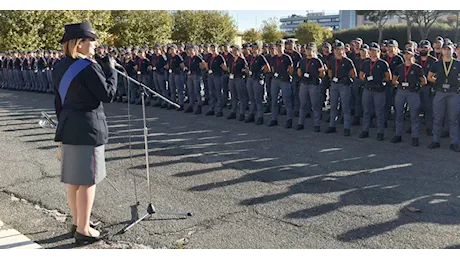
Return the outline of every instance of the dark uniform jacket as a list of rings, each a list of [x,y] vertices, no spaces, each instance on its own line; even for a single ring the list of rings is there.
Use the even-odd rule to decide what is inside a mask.
[[[52,76],[54,84],[55,96],[55,108],[58,120],[58,126],[56,132],[55,141],[65,144],[80,145],[88,145],[99,146],[108,142],[108,128],[102,102],[111,102],[115,96],[117,83],[115,70],[104,68],[94,61],[80,72],[72,81],[68,89],[63,105],[62,106],[59,90],[59,85],[66,70],[77,60],[67,57],[55,64]]]

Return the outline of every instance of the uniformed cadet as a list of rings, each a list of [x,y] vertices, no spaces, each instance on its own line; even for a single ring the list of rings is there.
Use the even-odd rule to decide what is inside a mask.
[[[165,97],[169,99],[169,92],[166,87],[165,68],[168,63],[168,58],[163,50],[163,46],[156,44],[154,48],[154,51],[152,67],[154,84],[156,88],[158,93]],[[168,108],[168,103],[160,98],[157,98],[153,105],[154,106],[161,106],[161,108]]]
[[[194,107],[196,104],[195,114],[201,114],[202,110],[201,85],[202,79],[201,72],[204,67],[205,69],[205,61],[196,53],[197,49],[195,45],[191,45],[187,47],[188,55],[185,60],[185,69],[187,76],[187,86],[189,101],[189,105],[185,112],[186,113],[190,113],[194,111]]]
[[[202,70],[202,77],[204,94],[205,101],[204,99],[203,105],[209,105],[211,99],[209,87],[209,82],[208,78],[209,75],[207,70]],[[211,55],[209,51],[210,47],[209,44],[204,44],[203,47],[203,51],[201,54],[203,59],[207,62],[209,62],[210,58]]]
[[[300,102],[299,121],[296,129],[299,130],[304,129],[304,122],[307,114],[312,110],[313,112],[313,123],[315,132],[320,132],[320,121],[322,108],[320,101],[321,86],[320,86],[322,79],[325,75],[325,67],[322,62],[317,56],[317,47],[315,43],[310,43],[305,46],[305,53],[306,57],[300,60],[297,69],[297,73],[301,83],[300,84],[299,94]]]
[[[327,64],[334,58],[334,54],[332,52],[332,47],[330,43],[326,42],[325,41],[322,45],[322,56],[321,58],[323,62],[327,67]],[[331,83],[329,79],[329,77],[324,77],[324,79],[322,83],[321,96],[321,103],[323,108],[325,105],[326,100],[327,96],[327,89],[329,89]],[[327,117],[326,121],[329,121],[329,117]]]
[[[356,76],[356,70],[351,59],[347,58],[345,52],[345,46],[343,42],[337,41],[334,46],[334,59],[331,60],[327,66],[329,79],[331,80],[330,95],[331,109],[329,127],[324,133],[336,133],[336,118],[338,114],[339,97],[344,117],[344,136],[350,136],[351,114],[350,106],[351,90],[351,86]]]
[[[44,54],[42,50],[39,50],[38,53],[38,58],[37,63],[38,73],[40,81],[40,90],[38,90],[42,93],[46,93],[48,90],[48,82],[46,74],[47,63],[45,59],[43,54]]]
[[[292,80],[291,84],[293,93],[293,95],[291,98],[293,106],[295,116],[298,116],[299,112],[300,105],[299,92],[299,79],[296,72],[292,76]],[[285,43],[285,53],[289,55],[291,58],[295,67],[298,63],[301,60],[302,56],[298,51],[294,50],[293,45],[294,47],[294,42],[291,40],[287,40]]]
[[[421,108],[424,114],[427,135],[432,136],[433,118],[433,98],[435,89],[434,87],[434,83],[428,81],[428,86],[424,87],[420,90]],[[426,40],[422,40],[419,45],[420,49],[420,54],[416,61],[419,65],[421,65],[424,72],[425,77],[427,77],[430,70],[433,65],[437,60],[435,57],[429,54],[430,52],[431,46],[430,42]]]
[[[454,54],[456,55],[454,55],[456,59],[460,59],[460,43],[456,43],[455,46],[455,52]]]
[[[248,116],[245,121],[247,123],[251,122],[255,122],[256,125],[260,125],[264,122],[263,118],[264,110],[263,104],[265,77],[264,79],[264,74],[270,70],[270,66],[264,55],[260,55],[260,48],[258,43],[253,43],[251,49],[252,47],[252,54],[253,55],[249,56],[248,63],[249,65],[246,69],[248,74],[247,83],[247,90],[249,98],[250,104],[250,111]]]
[[[271,84],[273,77],[273,73],[271,70],[266,73],[265,74],[265,91],[267,94],[267,96],[264,113],[269,113],[271,112],[272,100],[271,88]],[[271,43],[268,47],[268,51],[269,53],[265,56],[270,65],[271,69],[276,59],[275,50],[275,45]]]
[[[13,87],[14,90],[20,90],[21,86],[21,81],[22,77],[21,70],[21,65],[22,63],[20,59],[19,55],[17,51],[14,51],[13,54],[13,78],[14,82]]]
[[[217,52],[217,44],[211,44],[210,48],[211,52],[208,58],[206,69],[208,73],[208,82],[211,100],[209,110],[206,114],[206,116],[216,115],[216,117],[223,117],[223,106],[222,79],[223,71],[227,69],[225,60],[223,56]]]
[[[229,81],[229,76],[228,71],[223,71],[222,78],[222,86],[223,96],[222,103],[223,101],[223,105],[225,108],[230,100]],[[226,64],[229,64],[229,59],[233,56],[230,52],[230,44],[228,43],[224,43],[226,44],[221,44],[220,49],[221,53],[220,53],[224,58]]]
[[[384,138],[384,128],[385,90],[387,86],[387,82],[390,82],[392,78],[390,70],[387,62],[380,58],[380,46],[374,42],[370,44],[370,59],[364,62],[360,74],[360,78],[365,84],[363,92],[362,102],[363,106],[363,120],[362,131],[359,136],[359,138],[365,138],[369,137],[369,129],[371,120],[371,106],[374,105],[377,122],[377,140],[382,141]]]
[[[46,93],[50,94],[53,93],[52,77],[51,64],[53,62],[50,51],[49,50],[45,52],[44,56],[46,63],[45,73],[47,84],[46,89]]]
[[[381,58],[388,63],[391,72],[393,75],[397,66],[404,63],[403,59],[399,54],[398,42],[392,39],[388,40],[386,48],[387,50],[387,54]],[[391,116],[391,107],[394,106],[394,93],[395,89],[392,86],[391,82],[387,82],[386,90],[385,103],[385,126],[387,125],[387,121]]]
[[[442,48],[442,58],[433,64],[428,75],[428,81],[435,83],[436,93],[433,99],[433,110],[434,114],[433,131],[433,142],[427,147],[431,149],[440,148],[440,137],[443,118],[447,115],[450,128],[450,137],[451,143],[449,148],[456,152],[460,152],[459,141],[459,125],[460,87],[459,83],[460,73],[460,61],[452,58],[454,48],[452,43],[445,43]]]
[[[138,77],[138,81],[142,83],[147,86],[149,86],[150,80],[149,81],[150,75],[151,70],[152,72],[152,67],[149,59],[147,59],[145,50],[141,49],[139,52],[139,56],[136,65]],[[150,105],[150,99],[151,93],[147,91],[146,92],[145,105],[148,106]],[[135,103],[139,105],[142,104],[142,101],[140,96],[139,96],[137,101]],[[141,93],[144,92],[142,87],[139,90]]]
[[[272,80],[271,92],[272,96],[272,119],[269,126],[273,126],[278,125],[278,117],[279,111],[278,96],[281,89],[282,98],[286,109],[286,121],[285,128],[291,128],[292,126],[293,111],[292,110],[292,76],[291,76],[294,72],[294,65],[292,59],[289,55],[284,52],[284,46],[282,41],[278,41],[276,45],[276,50],[275,54],[277,55],[273,65],[272,70],[274,74],[274,78]]]
[[[4,69],[3,66],[3,62],[5,58],[4,53],[0,53],[0,88],[4,88],[4,77],[3,73]]]
[[[434,56],[437,60],[440,60],[442,57],[442,46],[444,43],[444,39],[440,36],[439,35],[433,43],[433,49],[430,53],[430,55]]]
[[[31,82],[29,76],[29,62],[25,52],[23,52],[21,56],[22,61],[21,65],[21,69],[22,77],[24,81],[24,90],[26,91],[30,91],[31,88],[30,85]]]
[[[226,119],[233,119],[238,118],[239,121],[244,121],[245,117],[245,111],[248,106],[248,95],[245,80],[245,70],[248,66],[247,62],[242,53],[241,48],[237,45],[231,47],[232,49],[232,57],[228,63],[229,79],[229,86],[231,93],[231,113]]]
[[[181,106],[176,111],[180,111],[184,110],[184,85],[182,75],[181,73],[185,67],[183,59],[181,55],[177,53],[177,46],[173,44],[170,47],[170,56],[166,68],[169,74],[168,82],[168,86],[169,90],[170,100],[177,103]],[[171,109],[174,107],[170,104],[167,109]],[[176,94],[179,100],[176,101]]]
[[[40,86],[39,74],[38,73],[37,61],[36,53],[33,51],[32,50],[30,57],[31,70],[30,71],[30,77],[32,80],[32,91],[35,92],[39,92]]]
[[[358,76],[353,82],[352,90],[352,94],[353,100],[351,104],[352,109],[354,112],[354,116],[351,125],[360,125],[360,119],[363,115],[362,94],[364,83]],[[356,71],[357,71],[357,75],[359,75],[363,65],[365,61],[369,60],[369,47],[366,43],[360,46],[359,57],[354,59],[354,63]],[[355,56],[355,54],[352,55]]]
[[[395,136],[392,138],[391,143],[398,143],[402,141],[403,126],[404,118],[404,104],[407,102],[410,108],[412,142],[412,146],[419,146],[419,121],[420,97],[419,91],[422,87],[426,87],[427,81],[422,68],[420,65],[415,63],[415,50],[411,47],[407,47],[404,51],[404,64],[399,65],[396,69],[392,80],[393,86],[397,87],[397,92],[395,98],[395,110],[396,116],[395,121],[396,129]]]
[[[126,52],[124,65],[127,75],[133,78],[137,78],[136,64],[131,53],[127,53]],[[129,80],[128,83],[129,97],[128,95],[129,103],[133,105],[136,101],[137,95],[137,88],[135,83]]]

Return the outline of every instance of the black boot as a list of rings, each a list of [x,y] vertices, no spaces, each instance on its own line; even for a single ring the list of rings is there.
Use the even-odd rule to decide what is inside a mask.
[[[233,112],[226,118],[230,120],[231,119],[236,119],[236,114],[237,113]]]
[[[264,121],[263,117],[261,117],[257,119],[255,123],[257,125],[261,125],[265,122]]]
[[[384,140],[384,136],[383,133],[378,133],[377,136],[377,140],[379,141],[383,141]]]
[[[419,139],[417,138],[412,138],[412,146],[416,146],[415,147],[419,146]]]
[[[456,152],[460,152],[460,148],[458,144],[450,144],[449,149],[450,149]]]
[[[195,113],[196,114],[201,114],[202,112],[202,106],[199,105],[196,110]]]
[[[216,115],[216,117],[223,117],[223,112],[218,112]]]
[[[254,114],[249,114],[249,115],[244,122],[247,123],[255,122]]]
[[[176,111],[183,111],[184,110],[184,106],[182,105],[181,104],[179,108],[176,108]]]
[[[391,140],[390,142],[393,143],[398,143],[402,142],[402,137],[400,136],[395,135]]]
[[[185,109],[185,113],[192,113],[193,111],[193,107],[192,106],[188,106],[186,110]]]
[[[336,133],[336,128],[334,127],[328,127],[328,129],[324,132],[327,133]]]
[[[369,135],[368,131],[362,131],[359,136],[359,138],[365,138],[369,137]]]
[[[244,114],[240,114],[238,120],[239,121],[244,121],[245,117]]]
[[[350,136],[351,132],[350,134],[350,129],[344,129],[344,136]]]
[[[432,142],[428,147],[429,149],[433,149],[440,148],[440,143]]]
[[[287,129],[292,128],[292,119],[290,119],[286,121],[285,128]]]
[[[208,111],[205,115],[207,116],[211,116],[215,115],[214,111],[212,110]]]
[[[300,124],[298,124],[296,128],[296,130],[303,130],[304,129],[304,125]]]
[[[269,126],[269,127],[278,125],[278,121],[276,120],[271,120],[271,121],[268,126]]]
[[[320,126],[314,126],[314,132],[320,132]]]

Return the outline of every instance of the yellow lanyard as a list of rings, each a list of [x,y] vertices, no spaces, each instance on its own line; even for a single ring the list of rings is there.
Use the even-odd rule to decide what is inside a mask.
[[[446,64],[444,59],[443,58],[443,63],[444,71],[446,78],[446,84],[448,81],[448,77],[450,73],[452,66],[453,62],[454,64],[453,58],[451,61],[449,65],[449,68],[446,67]]]

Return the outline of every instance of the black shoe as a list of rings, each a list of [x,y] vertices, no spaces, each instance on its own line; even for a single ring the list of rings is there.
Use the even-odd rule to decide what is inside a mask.
[[[320,126],[315,126],[314,128],[314,132],[320,132]]]
[[[442,132],[440,137],[442,138],[446,138],[449,137],[449,132],[448,131],[444,131]]]
[[[296,128],[296,130],[303,130],[304,129],[304,125],[298,124]]]
[[[278,125],[278,121],[276,120],[271,120],[268,126],[269,126],[269,127]]]
[[[237,113],[233,112],[226,118],[230,120],[231,119],[236,119],[236,114]]]
[[[427,129],[426,131],[428,136],[432,136],[433,134],[432,133],[432,129]]]
[[[377,140],[379,141],[383,141],[384,140],[384,136],[383,133],[379,133],[378,135],[377,133]]]
[[[192,106],[188,106],[188,108],[183,112],[188,113],[192,113],[193,111],[193,107]]]
[[[250,114],[246,119],[244,122],[247,123],[255,122],[254,114]]]
[[[450,149],[456,152],[460,152],[460,148],[458,144],[450,144],[449,149]]]
[[[328,127],[328,129],[324,132],[327,133],[336,133],[336,128],[334,127]]]
[[[402,137],[400,136],[395,135],[391,140],[390,142],[393,143],[398,143],[402,142]]]
[[[181,104],[179,108],[176,108],[176,111],[183,111],[184,110],[184,106],[182,105]]]
[[[430,149],[440,148],[440,143],[433,142],[427,147]]]
[[[204,115],[208,116],[212,116],[215,115],[214,111],[211,110],[209,111]]]
[[[77,226],[74,224],[73,223],[70,229],[70,234],[73,236],[77,229]],[[91,228],[95,229],[100,223],[101,222],[97,222],[95,223],[91,221],[90,220],[90,224],[89,222]]]
[[[98,237],[87,236],[77,232],[74,233],[75,242],[78,246],[82,246],[91,244],[99,241],[106,237],[107,237],[108,233],[105,232],[100,234]]]
[[[167,104],[163,104],[162,103],[161,108],[163,108],[163,109],[168,107],[168,105]]]
[[[287,129],[292,128],[292,119],[290,119],[286,121],[285,128]]]
[[[216,117],[223,117],[223,112],[218,112],[216,115]]]
[[[350,136],[350,129],[344,129],[344,136]]]
[[[360,122],[359,117],[356,117],[356,115],[351,123],[351,125],[355,126],[360,124]]]
[[[239,121],[244,121],[245,117],[244,114],[240,114],[238,120]]]
[[[261,117],[256,120],[255,125],[261,125],[265,122],[264,121],[263,117]]]
[[[416,146],[415,147],[419,146],[419,139],[417,138],[412,138],[412,146]]]
[[[368,131],[362,131],[358,137],[361,138],[365,138],[369,137],[369,135]]]
[[[195,114],[201,114],[202,112],[202,107],[200,106],[198,106],[195,112]]]

